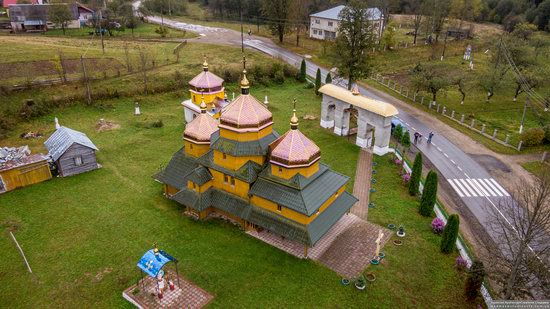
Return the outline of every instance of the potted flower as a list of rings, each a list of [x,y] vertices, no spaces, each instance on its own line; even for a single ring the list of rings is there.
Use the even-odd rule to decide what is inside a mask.
[[[431,224],[433,232],[438,235],[442,233],[445,227],[445,223],[441,218],[437,217],[433,219]]]
[[[397,246],[401,246],[403,243],[403,241],[398,239],[394,239],[396,240],[393,240],[393,244]]]
[[[380,260],[383,259],[385,257],[385,253],[381,252],[380,251],[378,257]]]
[[[366,280],[362,273],[356,280],[354,284],[357,289],[360,290],[364,290],[366,287]]]
[[[369,208],[375,208],[375,203],[371,202],[369,202],[368,207]]]
[[[341,284],[345,286],[349,285],[350,281],[350,280],[346,278],[342,278],[341,280]]]
[[[397,159],[395,159],[394,163],[399,166],[400,164],[401,166],[401,160]]]
[[[370,273],[370,272],[366,274],[366,280],[370,282],[374,282],[376,279],[376,277],[374,273]]]
[[[387,229],[394,230],[396,228],[395,224],[390,223],[390,225],[389,223],[387,227],[389,228]]]
[[[400,226],[396,234],[397,234],[398,237],[404,237],[406,235],[405,230],[403,225],[400,225]]]
[[[407,184],[410,180],[410,174],[408,173],[406,173],[402,175],[402,179],[404,184]]]
[[[455,262],[456,266],[459,270],[464,270],[468,268],[468,261],[461,256],[460,255],[456,258]]]

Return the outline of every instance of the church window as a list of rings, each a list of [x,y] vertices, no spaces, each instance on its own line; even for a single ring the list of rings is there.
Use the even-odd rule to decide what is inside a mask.
[[[190,149],[193,149],[193,145],[192,144],[188,144],[190,145]]]
[[[235,178],[233,177],[231,177],[231,186],[235,186]]]
[[[223,154],[223,158],[224,160],[227,159],[227,156],[224,152]]]
[[[224,183],[228,183],[229,181],[229,176],[225,175],[224,176]]]
[[[279,173],[282,173],[283,170],[282,167],[279,167],[278,170]]]
[[[277,211],[281,212],[282,210],[282,206],[281,205],[277,205]]]

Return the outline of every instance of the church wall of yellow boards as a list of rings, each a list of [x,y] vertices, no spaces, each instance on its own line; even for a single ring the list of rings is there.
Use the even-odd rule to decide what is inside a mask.
[[[185,150],[186,154],[190,155],[194,157],[199,157],[203,155],[210,150],[210,145],[208,144],[195,144],[185,140],[184,142]]]
[[[10,191],[20,187],[24,187],[44,181],[53,178],[47,161],[41,161],[17,167],[12,169],[3,171],[0,172],[1,181],[3,181],[6,191]]]
[[[345,186],[343,186],[326,201],[323,203],[319,209],[319,212],[308,217],[291,209],[285,207],[281,207],[281,211],[278,210],[278,205],[275,203],[265,199],[257,196],[252,196],[249,201],[256,206],[263,208],[283,216],[296,222],[306,225],[310,223],[321,213],[330,205],[332,204],[337,197],[345,191]]]
[[[248,200],[248,192],[251,186],[247,183],[215,170],[209,169],[214,179],[212,185],[216,188],[238,196],[241,198]]]
[[[221,152],[216,150],[214,152],[214,163],[220,166],[233,171],[237,170],[249,161],[253,161],[261,165],[263,165],[265,158],[264,156],[250,156],[236,157],[226,154],[225,155]]]
[[[272,133],[272,124],[262,129],[257,132],[237,132],[223,128],[220,128],[220,137],[226,138],[235,141],[243,142],[250,141],[255,141],[260,139]]]
[[[218,92],[208,94],[204,94],[204,100],[206,104],[208,104],[218,99],[223,99],[225,95],[223,90]],[[202,101],[202,97],[203,95],[201,93],[197,92],[190,91],[191,97],[192,102],[199,106]]]
[[[316,173],[319,169],[319,163],[318,161],[308,167],[294,168],[286,168],[275,164],[271,164],[271,174],[281,178],[288,179],[292,178],[294,176],[299,173],[305,177],[309,177]]]

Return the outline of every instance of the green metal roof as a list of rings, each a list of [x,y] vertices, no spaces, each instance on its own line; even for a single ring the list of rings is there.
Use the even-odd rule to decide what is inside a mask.
[[[252,205],[249,217],[248,217],[247,221],[258,225],[268,230],[277,234],[304,244],[309,244],[310,242],[306,226],[269,211]]]
[[[200,194],[198,192],[185,188],[169,198],[181,204],[192,208],[198,211],[201,211],[211,206],[212,202],[212,188],[211,188]]]
[[[165,169],[162,170],[152,177],[160,182],[181,190],[186,187],[186,180],[185,176],[199,166],[196,159],[186,155],[183,147],[176,152],[175,152]]]
[[[200,166],[197,167],[186,176],[186,179],[191,181],[194,183],[199,185],[199,186],[204,184],[213,179],[212,175],[211,174],[208,169],[203,166],[198,165]]]
[[[240,169],[236,171],[230,170],[215,164],[213,157],[213,150],[210,150],[209,152],[199,158],[199,163],[207,167],[228,175],[232,176],[238,179],[248,183],[253,183],[256,179],[258,175],[261,171],[263,167],[257,163],[252,161],[249,161],[243,165]]]
[[[321,163],[319,165],[319,170],[314,174],[309,177],[306,177],[300,174],[296,174],[296,175],[287,180],[280,177],[271,173],[271,168],[267,168],[263,169],[259,175],[260,177],[265,178],[271,181],[285,185],[291,187],[298,189],[303,189],[330,168],[326,165]]]
[[[326,209],[312,222],[307,226],[309,238],[309,245],[314,245],[346,212],[359,200],[348,192],[344,192]]]
[[[324,203],[341,187],[347,183],[349,179],[348,177],[327,169],[320,175],[301,190],[261,177],[258,178],[249,191],[249,195],[256,195],[306,215],[309,216],[315,213],[320,207]]]
[[[272,133],[258,140],[254,141],[242,142],[236,141],[221,137],[212,142],[211,148],[236,157],[243,156],[266,155],[268,151],[268,147],[270,143],[271,143],[279,137],[279,135],[274,129]]]
[[[212,196],[211,203],[213,207],[224,211],[232,214],[238,217],[246,220],[248,218],[250,209],[250,204],[245,200],[238,197],[234,195],[217,189],[212,189]]]

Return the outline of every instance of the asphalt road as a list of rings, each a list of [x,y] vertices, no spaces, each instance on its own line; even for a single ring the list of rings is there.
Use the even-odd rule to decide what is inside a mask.
[[[461,149],[460,145],[456,145],[445,137],[439,134],[429,123],[425,123],[398,108],[399,114],[397,118],[411,131],[411,140],[414,140],[412,133],[418,132],[424,135],[416,146],[429,160],[437,169],[449,184],[451,189],[456,193],[452,195],[459,198],[496,244],[500,243],[494,232],[486,228],[494,213],[506,217],[499,210],[499,203],[511,198],[509,193],[490,175],[485,166],[481,165]],[[163,23],[171,27],[199,33],[199,38],[188,40],[224,45],[241,46],[241,33],[231,29],[209,27],[179,22],[164,18]],[[253,48],[298,67],[302,61],[303,57],[278,46],[266,38],[244,34],[244,48]],[[360,91],[363,95],[394,104],[400,100],[381,92],[360,87]],[[323,81],[328,71],[307,60],[307,74],[314,78],[319,67],[322,74]],[[161,24],[161,17],[148,17],[149,22]],[[427,143],[427,137],[430,131],[435,133],[431,143]],[[332,81],[344,86],[346,81]]]

